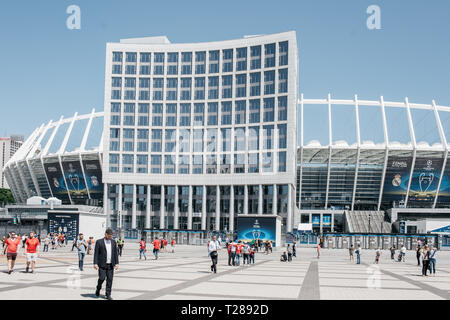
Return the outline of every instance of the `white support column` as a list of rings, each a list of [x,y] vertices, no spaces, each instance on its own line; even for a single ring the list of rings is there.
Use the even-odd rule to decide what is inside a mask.
[[[334,232],[334,219],[335,213],[332,213],[331,216],[331,232]]]
[[[64,153],[69,139],[75,122],[77,119],[77,117],[78,113],[76,112],[73,117],[68,129],[66,133],[63,141],[61,145],[59,150],[58,150],[57,154],[62,154]]]
[[[216,187],[216,212],[215,230],[218,231],[220,230],[220,187],[218,184]]]
[[[272,213],[273,215],[277,215],[278,214],[277,205],[277,185],[275,184],[273,184],[273,192],[272,209]]]
[[[136,186],[137,185],[133,184],[133,191],[132,208],[132,216],[131,225],[131,229],[136,229],[136,207],[137,203],[136,198],[137,197]]]
[[[160,229],[165,229],[165,194],[164,185],[161,185],[161,190],[160,207]]]
[[[354,210],[354,206],[356,193],[357,182],[359,169],[360,156],[361,148],[360,127],[359,112],[358,99],[356,94],[355,97],[355,106],[356,124],[357,144],[357,158],[355,172],[354,182],[352,196],[351,210],[353,211]]]
[[[188,216],[188,221],[187,228],[188,230],[192,230],[193,218],[193,209],[192,205],[193,199],[193,186],[191,185],[189,185],[189,191]]]
[[[329,156],[328,163],[327,180],[326,191],[325,206],[325,210],[328,206],[329,188],[330,177],[331,167],[332,147],[333,143],[332,138],[332,123],[331,102],[331,94],[328,94],[328,114],[329,134]]]
[[[405,104],[407,112],[409,128],[413,147],[413,157],[409,178],[407,191],[405,199],[405,208],[407,207],[408,199],[409,196],[412,179],[411,179],[413,174],[415,165],[417,150],[416,140],[414,128],[410,109],[408,98],[405,98]]]
[[[244,209],[243,211],[245,215],[248,215],[248,185],[244,185]]]
[[[146,229],[150,229],[151,227],[151,190],[151,185],[147,185],[146,202],[146,212],[145,227]]]
[[[122,184],[119,184],[118,207],[118,211],[117,224],[119,228],[119,229],[123,229],[122,220],[122,213],[123,209],[122,198],[123,198],[122,191]]]
[[[383,127],[383,131],[385,143],[385,154],[383,170],[381,179],[381,183],[379,192],[379,196],[377,210],[379,211],[381,206],[385,177],[388,163],[389,149],[389,139],[387,127],[387,122],[386,117],[384,99],[382,95],[380,98],[380,104],[382,113]]]
[[[289,186],[288,184],[288,200],[287,215],[287,219],[286,232],[292,232],[292,193],[293,189],[290,184]]]
[[[433,99],[432,104],[433,108],[437,125],[442,144],[444,147],[445,152],[444,153],[444,158],[442,167],[439,181],[435,196],[434,202],[433,204],[433,210],[436,206],[438,198],[440,191],[442,179],[445,172],[446,165],[448,160],[448,146],[446,136],[444,131],[442,125],[440,118],[439,113],[437,109],[435,101]]]
[[[87,124],[80,146],[80,150],[81,152],[85,151],[85,149],[88,138],[92,124],[93,119],[95,114],[95,109],[93,108]]]
[[[201,228],[202,230],[206,230],[206,218],[207,220],[206,206],[207,196],[206,198],[207,189],[206,185],[203,185],[202,202],[202,211],[201,224]]]
[[[110,214],[108,196],[108,184],[106,183],[104,183],[103,205],[103,209],[104,213],[106,216],[106,227],[109,228],[111,227],[111,223],[110,218],[111,220]]]
[[[174,229],[179,229],[179,195],[178,190],[179,186],[175,184],[174,189],[175,187],[175,191],[174,216]]]
[[[258,195],[258,215],[262,215],[263,213],[263,189],[261,184],[260,183],[258,190],[259,188]]]
[[[299,199],[298,208],[301,209],[302,191],[302,184],[303,164],[303,158],[304,138],[304,131],[303,126],[304,128],[304,98],[303,93],[301,94],[300,109],[301,116],[300,123],[301,136],[300,145],[300,166],[299,187]]]
[[[234,232],[234,187],[232,184],[230,187],[230,209],[229,220],[229,232],[232,233]]]

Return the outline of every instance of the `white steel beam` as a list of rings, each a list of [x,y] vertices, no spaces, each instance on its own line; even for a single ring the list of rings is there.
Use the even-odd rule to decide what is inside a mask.
[[[413,122],[412,119],[408,98],[406,96],[405,100],[405,104],[408,118],[409,129],[413,147],[413,158],[410,172],[407,191],[405,201],[405,209],[407,206],[410,190],[412,179],[413,174],[415,165],[417,150],[416,140]]]
[[[76,112],[73,117],[71,121],[68,129],[66,133],[63,141],[61,145],[59,150],[58,150],[57,154],[60,155],[64,153],[69,139],[75,122],[77,119],[77,117],[78,113]]]
[[[332,138],[332,123],[331,102],[331,94],[328,94],[328,115],[329,135],[329,156],[328,161],[327,182],[326,189],[325,208],[324,206],[325,210],[328,206],[329,189],[330,179],[331,166],[332,148],[333,143]]]
[[[436,105],[435,100],[432,100],[432,104],[436,121],[441,141],[441,142],[445,149],[443,163],[437,189],[436,192],[435,197],[432,208],[434,209],[436,206],[441,187],[442,179],[444,175],[446,166],[448,159],[448,146],[446,136],[444,131],[443,128],[439,113]]]
[[[380,98],[380,104],[382,113],[383,129],[384,138],[385,144],[385,154],[383,170],[381,178],[381,183],[379,191],[379,196],[377,210],[379,211],[381,206],[383,191],[388,161],[389,151],[389,138],[388,133],[386,116],[384,99],[382,95]]]
[[[354,102],[355,107],[356,123],[357,144],[357,158],[355,172],[354,182],[352,196],[351,208],[352,212],[354,210],[354,206],[356,193],[357,182],[359,169],[360,155],[361,147],[360,126],[359,112],[358,101],[357,95],[355,95]]]

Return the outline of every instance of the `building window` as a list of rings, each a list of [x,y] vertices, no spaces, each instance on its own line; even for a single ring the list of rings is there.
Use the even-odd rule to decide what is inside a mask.
[[[208,99],[218,99],[219,83],[219,77],[209,77],[208,80]]]
[[[222,97],[223,99],[232,98],[232,76],[222,76]]]
[[[264,72],[264,94],[266,95],[275,93],[275,71],[268,71]]]
[[[268,98],[264,99],[264,122],[273,122],[274,120],[274,98]]]
[[[221,107],[221,124],[224,125],[231,125],[232,108],[232,104],[231,101],[229,102],[222,102]]]
[[[240,75],[236,75],[236,97],[245,97],[246,95],[246,74],[238,74]]]
[[[280,42],[279,45],[279,66],[283,66],[288,65],[288,41],[284,41],[286,42]]]
[[[208,103],[208,125],[217,125],[218,109],[218,103]]]
[[[163,105],[158,103],[159,104],[153,104],[152,107],[152,126],[162,126],[163,107]]]
[[[237,54],[236,61],[236,71],[243,71],[247,70],[247,49],[245,46],[244,48],[240,48],[236,49],[236,56]]]
[[[113,62],[122,62],[122,52],[113,52]]]
[[[214,51],[210,51],[209,54],[209,73],[219,73],[219,55],[220,55],[218,50]]]
[[[269,44],[265,45],[265,68],[268,68],[275,67],[275,43],[271,44]]]
[[[287,96],[283,96],[278,98],[278,121],[286,121],[287,119]]]
[[[181,78],[181,95],[180,99],[183,100],[191,100],[191,89],[192,79],[190,78]]]
[[[187,103],[183,103],[181,104],[180,105],[180,126],[190,126],[191,108],[191,104]]]
[[[177,75],[178,73],[178,53],[168,53],[167,64],[167,75]]]
[[[195,103],[194,106],[194,126],[203,126],[204,124],[204,104],[202,103]]]
[[[177,100],[177,95],[178,79],[176,78],[168,78],[167,81],[166,96],[166,100]]]
[[[249,113],[249,123],[259,123],[260,121],[260,100],[258,99],[256,100],[250,100]]]
[[[205,98],[205,78],[203,77],[199,78],[195,78],[195,86],[194,99],[197,100],[204,100]]]
[[[246,102],[245,100],[235,101],[235,124],[245,124],[246,122]]]
[[[223,50],[223,53],[222,72],[232,72],[233,70],[233,49],[226,49],[228,50]]]
[[[190,52],[183,52],[181,56],[182,60],[181,61],[181,74],[185,75],[190,74],[192,74],[192,53]]]
[[[204,74],[206,69],[206,52],[196,52],[195,55],[195,73],[198,74]]]
[[[261,68],[261,46],[254,46],[250,48],[251,56],[250,65],[250,69],[252,70]]]
[[[166,104],[166,126],[176,126],[177,124],[177,104]]]
[[[288,77],[288,69],[280,69],[282,70],[278,70],[279,77],[278,86],[278,92],[281,93],[287,93],[288,91],[287,79]]]

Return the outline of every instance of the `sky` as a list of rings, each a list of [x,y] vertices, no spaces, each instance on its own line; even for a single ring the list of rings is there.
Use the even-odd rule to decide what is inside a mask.
[[[352,99],[356,93],[359,99],[376,100],[382,95],[386,101],[403,101],[407,96],[410,102],[430,103],[434,98],[439,105],[450,105],[450,0],[423,1],[409,0],[384,1],[380,0],[291,0],[270,1],[264,0],[193,1],[111,0],[65,0],[27,1],[0,1],[0,136],[18,133],[27,136],[37,127],[51,119],[56,120],[62,115],[68,117],[76,113],[89,113],[92,109],[103,110],[106,42],[117,42],[122,38],[166,35],[172,43],[216,41],[234,39],[251,34],[268,34],[292,30],[296,31],[299,50],[299,91],[307,98],[325,99],[329,92],[333,98]],[[316,125],[324,114],[322,108],[305,107],[305,142],[314,139],[327,143],[327,133]],[[333,114],[336,124],[333,129],[334,140],[345,138],[352,142],[354,134],[353,111],[346,110],[341,114]],[[409,139],[406,118],[401,114],[402,110],[393,110],[387,121],[393,126],[393,140],[405,141]],[[364,136],[376,142],[383,138],[379,126],[372,123],[374,118],[381,119],[374,109],[362,116]],[[69,30],[65,24],[69,14],[65,12],[71,4],[81,8],[81,30]],[[413,121],[423,128],[423,136],[432,142],[439,139],[436,132],[429,133],[430,114],[413,114]],[[365,21],[371,16],[366,11],[370,5],[378,5],[380,9],[381,30],[369,30]],[[445,113],[443,123],[450,133],[450,118]]]

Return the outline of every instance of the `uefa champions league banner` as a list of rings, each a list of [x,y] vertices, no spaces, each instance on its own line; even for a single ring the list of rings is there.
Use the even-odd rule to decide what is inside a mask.
[[[102,171],[99,160],[84,160],[83,158],[84,169],[87,185],[88,183],[89,192],[92,199],[102,199],[103,195]]]
[[[450,203],[450,162],[448,159],[447,162],[443,177],[442,178],[441,185],[439,191],[438,202],[441,203]]]
[[[408,182],[411,169],[412,157],[393,157],[389,157],[386,172],[383,191],[383,201],[398,201],[405,200],[406,193],[408,188]]]
[[[55,162],[51,163],[44,163],[45,172],[52,191],[53,196],[59,199],[64,203],[70,202],[67,190],[65,184],[61,169],[59,162]]]
[[[433,202],[438,188],[443,162],[443,159],[439,158],[417,158],[415,164],[415,168],[412,177],[409,196],[409,200],[418,201],[422,201]]]
[[[238,233],[237,231],[238,240],[249,242],[253,240],[272,241],[274,244],[276,240],[276,217],[238,217],[237,219]]]
[[[86,186],[81,168],[81,165],[79,161],[63,161],[63,168],[65,177],[71,198],[75,202],[79,202],[84,204],[84,200],[88,198]]]

